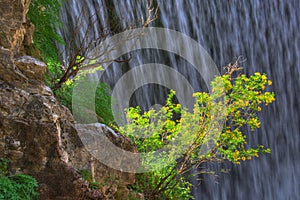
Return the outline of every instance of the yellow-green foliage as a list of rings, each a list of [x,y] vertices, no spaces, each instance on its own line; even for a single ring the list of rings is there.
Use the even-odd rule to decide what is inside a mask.
[[[274,93],[265,91],[266,87],[272,84],[265,74],[257,72],[249,77],[243,74],[236,77],[232,77],[231,73],[216,77],[211,83],[211,93],[199,92],[194,94],[195,102],[193,112],[191,112],[177,104],[172,103],[172,99],[175,94],[174,90],[170,94],[166,104],[159,111],[151,110],[141,114],[140,108],[129,108],[127,112],[128,124],[119,130],[130,137],[142,153],[141,159],[142,163],[142,168],[151,171],[139,176],[142,181],[138,181],[135,187],[140,189],[149,194],[149,199],[160,193],[167,199],[188,199],[186,191],[189,191],[189,186],[182,176],[187,171],[193,167],[205,162],[219,162],[227,160],[236,164],[240,164],[240,161],[249,160],[253,157],[258,157],[258,153],[269,153],[271,149],[265,148],[260,144],[250,147],[247,144],[246,137],[241,128],[249,127],[253,130],[260,127],[260,121],[257,115],[263,107],[268,105],[275,100]],[[174,191],[178,187],[186,186],[182,193],[184,197]],[[174,116],[175,113],[180,114],[180,118]]]
[[[222,81],[226,82],[225,87],[227,92],[225,102],[227,106],[226,115],[226,124],[224,127],[219,139],[216,144],[221,155],[233,162],[239,164],[241,160],[250,160],[253,156],[258,157],[258,153],[262,152],[266,153],[270,152],[270,149],[265,148],[261,145],[246,149],[246,136],[241,131],[241,127],[248,126],[253,130],[260,127],[260,121],[258,118],[257,113],[261,111],[263,105],[267,106],[275,100],[274,93],[264,91],[265,87],[273,83],[269,80],[268,81],[266,74],[262,74],[258,72],[248,78],[244,74],[235,78],[234,83],[231,83],[231,77],[227,75],[222,76]]]

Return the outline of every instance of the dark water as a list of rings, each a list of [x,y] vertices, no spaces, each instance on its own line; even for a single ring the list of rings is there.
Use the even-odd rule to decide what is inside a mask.
[[[271,148],[271,154],[234,166],[228,165],[231,171],[218,177],[202,176],[200,181],[193,180],[195,186],[193,192],[196,199],[258,199],[276,200],[287,199],[300,199],[300,101],[297,96],[300,91],[300,13],[300,1],[296,0],[281,1],[277,0],[254,0],[250,1],[242,0],[223,1],[219,0],[204,1],[188,0],[165,1],[159,0],[159,19],[150,25],[169,28],[187,34],[196,40],[206,49],[218,66],[222,66],[242,56],[245,73],[251,74],[257,71],[266,73],[273,82],[271,90],[276,92],[276,102],[262,111],[260,116],[262,120],[261,128],[254,133],[249,134],[250,143],[260,143]],[[130,22],[145,15],[146,4],[145,0],[137,1],[131,0],[117,1],[86,0],[76,1],[67,0],[61,15],[67,30],[59,29],[67,41],[75,22],[75,16],[79,14],[84,6],[91,13],[98,13],[95,17],[97,21],[90,30],[91,38],[100,34],[104,27],[109,27],[113,23],[106,20],[110,16],[114,16],[118,20],[118,30],[122,30]],[[128,65],[116,66],[105,74],[106,79],[112,87],[115,80],[122,76],[122,73],[137,64],[151,62],[156,59],[172,65],[186,73],[189,80],[194,82],[200,78],[189,75],[188,64],[174,55],[162,56],[161,52],[148,51],[136,52],[135,56]],[[149,94],[159,90],[156,85],[151,89],[149,85],[144,90],[138,91],[133,104],[137,104],[149,106],[160,103],[162,94],[156,98]],[[218,170],[222,166],[206,166]],[[167,93],[162,88],[161,93]],[[82,38],[83,33],[77,35]]]

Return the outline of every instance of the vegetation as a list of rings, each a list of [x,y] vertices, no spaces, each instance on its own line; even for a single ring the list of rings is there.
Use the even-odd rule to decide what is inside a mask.
[[[57,26],[62,26],[59,17],[59,10],[63,1],[59,0],[31,0],[30,7],[29,6],[28,16],[31,21],[35,26],[35,29],[33,37],[34,41],[34,44],[40,52],[40,55],[36,55],[44,61],[48,63],[49,62],[54,62],[58,61],[58,51],[55,43],[58,42],[63,44],[64,42],[62,38],[57,34],[56,29]]]
[[[72,93],[74,86],[74,80],[69,77],[62,82],[62,78],[64,75],[66,67],[63,67],[59,57],[59,52],[56,45],[57,43],[62,44],[66,44],[56,31],[56,27],[61,26],[61,22],[59,16],[59,10],[63,2],[59,0],[32,0],[28,14],[29,19],[35,24],[34,41],[34,46],[41,52],[36,56],[43,60],[47,64],[48,68],[46,76],[46,84],[51,87],[53,87],[59,82],[62,84],[55,88],[54,92],[57,98],[66,106],[71,110],[72,108]],[[110,107],[111,99],[109,95],[109,87],[103,83],[100,83],[96,90],[96,113],[101,121],[107,124],[114,122]],[[74,54],[71,61],[69,68],[76,72],[76,73],[70,74],[75,76],[77,74],[77,68],[87,66],[82,63],[86,58]],[[96,66],[95,66],[94,69],[102,69]],[[94,64],[92,61],[88,64]]]
[[[34,39],[34,44],[41,54],[35,55],[43,60],[48,66],[48,73],[46,77],[47,84],[54,90],[56,90],[64,86],[64,83],[76,76],[81,71],[95,68],[104,63],[113,61],[120,62],[126,62],[129,60],[106,60],[102,56],[106,54],[122,44],[118,43],[110,46],[103,52],[98,56],[94,54],[92,59],[89,54],[95,47],[95,44],[99,45],[108,37],[123,31],[118,21],[114,19],[110,19],[110,27],[102,27],[97,38],[94,37],[93,28],[98,19],[95,17],[100,11],[98,10],[93,13],[89,13],[84,6],[75,20],[74,28],[71,32],[68,41],[64,41],[56,32],[56,28],[62,25],[59,16],[59,10],[65,0],[32,0],[29,9],[28,16],[35,26]],[[157,10],[152,9],[152,0],[149,6],[147,19],[141,23],[140,27],[145,27],[157,18]],[[63,44],[65,47],[65,52],[58,52],[57,44]],[[63,64],[60,60],[61,58],[59,55],[62,53],[66,53],[68,54]],[[90,59],[97,61],[91,64],[89,61],[87,66],[85,61]],[[129,25],[124,29],[131,29],[135,25]],[[137,35],[133,35],[127,39],[135,38]],[[78,56],[83,59],[78,60]]]
[[[175,92],[171,92],[165,105],[159,111],[151,110],[141,114],[139,108],[129,108],[127,111],[127,116],[129,123],[120,129],[122,133],[127,134],[138,147],[139,151],[143,153],[141,158],[142,162],[141,170],[148,172],[138,175],[137,183],[132,186],[138,190],[143,191],[148,199],[189,199],[190,185],[185,178],[187,172],[206,162],[220,162],[229,161],[239,165],[241,161],[250,160],[254,157],[258,157],[259,153],[269,153],[271,150],[259,144],[251,147],[247,144],[246,135],[241,131],[248,127],[252,130],[260,127],[260,123],[257,114],[264,107],[275,101],[274,94],[265,90],[267,86],[272,84],[265,74],[257,72],[249,77],[243,74],[232,76],[239,69],[236,62],[235,65],[227,67],[228,72],[224,75],[216,77],[211,83],[212,93],[200,92],[194,93],[195,101],[193,112],[189,112],[186,108],[182,108],[181,105],[172,103]],[[175,114],[180,114],[180,118],[176,117]]]
[[[56,0],[32,0],[29,9],[28,16],[35,26],[34,38],[34,45],[40,52],[35,56],[40,58],[47,64],[48,68],[45,78],[46,84],[53,89],[56,96],[61,102],[71,110],[72,110],[72,93],[76,80],[73,78],[79,75],[79,78],[88,71],[102,69],[100,64],[103,62],[110,62],[108,61],[100,60],[96,57],[92,59],[88,59],[88,53],[94,48],[94,44],[99,44],[107,37],[114,33],[115,29],[119,28],[119,24],[111,23],[111,27],[103,27],[104,31],[111,30],[111,33],[105,32],[101,33],[98,38],[90,38],[90,36],[94,34],[89,34],[95,22],[96,18],[94,17],[96,13],[89,13],[83,8],[74,25],[74,29],[71,37],[69,41],[65,41],[57,34],[56,29],[58,27],[62,24],[59,17],[59,10],[64,1]],[[109,95],[109,87],[103,83],[100,83],[96,90],[96,100],[95,98],[96,113],[100,121],[107,124],[113,123],[113,117],[111,109],[111,99]],[[68,54],[68,59],[64,66],[60,60],[60,53],[57,48],[57,44],[63,44]],[[141,26],[146,26],[157,18],[157,10],[155,10],[155,16],[151,16],[153,11],[150,4],[148,12],[149,17],[146,20]],[[84,34],[80,42],[75,40],[83,30]],[[116,60],[116,62],[126,62],[129,60]],[[113,44],[107,51],[108,52],[115,47]],[[86,22],[87,20],[87,25],[83,26]]]
[[[227,67],[227,73],[214,79],[211,84],[212,93],[199,92],[194,94],[195,102],[193,113],[178,104],[173,104],[174,90],[170,94],[165,105],[158,111],[152,110],[142,113],[139,108],[129,108],[127,112],[128,124],[118,129],[124,134],[131,138],[142,154],[142,165],[140,170],[146,173],[137,174],[137,182],[129,187],[135,191],[144,193],[146,199],[191,199],[190,191],[191,186],[186,177],[189,171],[207,162],[222,162],[227,161],[238,164],[242,161],[250,160],[254,157],[258,157],[259,153],[269,153],[271,150],[259,144],[251,147],[247,142],[246,134],[241,131],[247,128],[253,130],[260,127],[260,122],[257,113],[275,100],[273,93],[266,91],[266,86],[273,84],[265,74],[256,73],[248,77],[243,74],[235,75],[238,69],[237,63]],[[56,32],[55,27],[61,24],[58,13],[61,5],[61,0],[32,0],[28,15],[30,19],[35,25],[34,42],[40,52],[37,56],[43,60],[48,66],[48,72],[46,78],[46,82],[54,91],[63,104],[71,109],[72,103],[72,91],[77,81],[73,78],[82,71],[100,66],[100,61],[85,63],[89,51],[92,46],[87,34],[80,43],[87,46],[79,46],[75,49],[71,49],[67,66],[63,66],[59,59],[59,53],[56,47],[56,43],[65,44],[68,48],[76,45],[65,43]],[[36,189],[38,184],[31,176],[17,174],[13,176],[8,176],[7,161],[1,159],[0,166],[0,199],[29,199],[37,197]],[[113,118],[110,106],[111,102],[108,85],[98,84],[96,91],[96,113],[107,124],[113,123]],[[147,20],[142,26],[146,26],[157,17],[157,9],[153,19],[151,13],[153,9],[149,7]],[[74,28],[74,39],[81,26],[82,22],[86,17],[80,16]],[[94,186],[98,187],[87,172],[82,171],[82,176]],[[94,43],[99,43],[109,34],[104,34],[100,37],[94,39]],[[82,94],[82,103],[87,101]],[[87,18],[94,18],[92,14]]]
[[[114,123],[114,119],[111,107],[112,99],[110,95],[110,89],[107,85],[103,83],[99,83],[97,80],[93,81],[94,80],[90,80],[80,84],[84,87],[87,88],[86,91],[90,91],[90,87],[96,85],[95,92],[95,99],[90,100],[90,96],[84,93],[78,96],[80,97],[75,101],[80,103],[80,108],[83,109],[89,109],[89,105],[88,102],[91,103],[90,101],[94,101],[95,105],[95,111],[90,111],[92,115],[95,112],[98,121],[106,124],[110,125]],[[93,73],[90,71],[86,73],[81,73],[77,75],[74,79],[67,81],[63,86],[55,91],[56,97],[58,97],[63,104],[67,106],[72,111],[72,98],[77,98],[73,96],[72,97],[73,89],[78,83],[82,79],[89,73]],[[77,119],[77,123],[92,123],[85,120],[83,120],[87,117],[83,115],[83,119]],[[86,113],[88,110],[83,110],[82,113]],[[99,68],[95,70],[100,70]]]
[[[31,200],[36,199],[38,198],[38,194],[37,190],[38,186],[37,181],[32,177],[28,175],[22,174],[16,174],[11,176],[9,175],[8,166],[9,161],[6,159],[1,158],[0,161],[0,199],[7,200],[7,199],[14,200]]]
[[[99,189],[100,187],[100,183],[94,181],[92,175],[92,173],[88,170],[84,169],[86,170],[80,170],[79,173],[83,179],[89,183],[89,187],[92,189]]]

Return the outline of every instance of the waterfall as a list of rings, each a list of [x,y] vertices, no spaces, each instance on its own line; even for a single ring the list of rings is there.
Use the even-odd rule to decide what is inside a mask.
[[[266,73],[273,82],[271,89],[276,95],[276,102],[259,114],[262,121],[261,128],[254,133],[249,133],[250,143],[260,143],[271,148],[271,154],[260,156],[260,158],[245,162],[240,165],[225,165],[231,169],[229,173],[221,174],[216,178],[209,176],[201,176],[201,181],[193,180],[193,193],[196,199],[250,199],[264,199],[273,200],[298,199],[300,195],[299,185],[300,175],[300,104],[296,93],[300,91],[300,12],[300,2],[296,0],[282,1],[278,0],[270,1],[255,0],[251,1],[238,0],[226,1],[213,0],[209,1],[179,0],[166,2],[161,0],[157,0],[155,5],[159,5],[159,19],[149,26],[158,26],[175,30],[190,36],[201,44],[220,68],[230,62],[234,62],[238,57],[242,56],[245,74],[251,74],[257,71]],[[105,28],[110,28],[112,22],[107,19],[113,15],[118,21],[119,30],[123,30],[127,26],[135,23],[137,19],[146,19],[147,2],[143,0],[138,1],[130,0],[117,1],[101,0],[83,0],[79,1],[67,0],[64,4],[61,13],[61,18],[64,24],[58,31],[66,41],[70,40],[76,17],[79,16],[83,7],[90,13],[97,13],[89,34],[93,37],[98,37]],[[189,63],[174,54],[148,49],[135,51],[133,57],[129,63],[116,63],[103,74],[103,79],[113,88],[117,80],[129,69],[142,64],[157,62],[172,66],[183,74],[196,90],[207,90],[200,75],[195,73]],[[145,109],[162,103],[169,90],[158,85],[146,85],[136,91],[130,105],[139,105]],[[224,166],[207,165],[208,168],[220,169]],[[85,34],[80,32],[77,36],[78,41]],[[64,51],[62,58],[66,60],[68,52]]]

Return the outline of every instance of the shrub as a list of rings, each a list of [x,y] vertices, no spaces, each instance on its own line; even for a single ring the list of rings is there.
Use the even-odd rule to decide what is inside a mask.
[[[224,75],[216,77],[211,83],[211,93],[201,92],[194,93],[195,101],[193,112],[189,112],[186,108],[182,108],[180,104],[174,104],[172,100],[175,94],[174,90],[171,92],[164,106],[158,111],[152,110],[142,113],[139,108],[129,108],[127,111],[128,124],[120,128],[121,132],[131,138],[138,148],[141,153],[141,170],[146,170],[147,172],[138,176],[138,181],[133,187],[144,192],[147,199],[156,199],[159,197],[162,199],[189,199],[190,184],[186,181],[185,176],[187,172],[205,162],[218,162],[229,161],[238,165],[241,161],[249,160],[253,157],[258,157],[258,153],[269,153],[270,149],[266,148],[260,144],[250,147],[246,140],[246,135],[242,132],[243,128],[248,127],[252,130],[260,127],[260,122],[257,115],[263,107],[263,103],[266,107],[275,100],[274,93],[265,91],[266,86],[273,84],[265,75],[257,72],[249,77],[243,74],[233,77],[234,72],[239,68],[235,65],[233,66],[228,66],[228,72]],[[176,119],[175,114],[180,114],[180,119]]]

